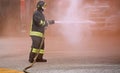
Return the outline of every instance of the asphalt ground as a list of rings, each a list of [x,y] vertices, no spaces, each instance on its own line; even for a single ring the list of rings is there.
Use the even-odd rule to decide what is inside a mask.
[[[119,37],[101,38],[90,38],[84,39],[79,41],[79,43],[72,45],[74,44],[69,43],[62,38],[57,37],[57,38],[48,37],[45,39],[46,43],[46,48],[44,57],[47,58],[48,62],[46,63],[35,63],[33,67],[27,70],[30,73],[120,73],[120,39]],[[28,57],[30,50],[31,43],[31,39],[29,37],[21,38],[15,37],[7,38],[3,37],[5,38],[0,38],[0,69],[3,68],[16,70],[21,71],[26,67],[30,65],[30,64],[28,61]]]

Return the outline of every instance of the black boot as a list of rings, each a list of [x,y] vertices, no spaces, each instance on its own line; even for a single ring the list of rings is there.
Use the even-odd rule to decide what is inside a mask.
[[[47,62],[47,59],[43,59],[43,54],[39,54],[37,60],[36,58],[36,62]]]
[[[36,55],[36,54],[31,52],[29,56],[29,62],[32,63],[33,63],[34,59]]]

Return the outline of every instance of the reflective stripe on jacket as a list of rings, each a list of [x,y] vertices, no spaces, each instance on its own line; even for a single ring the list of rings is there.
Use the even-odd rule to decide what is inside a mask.
[[[44,36],[43,33],[34,31],[30,31],[30,35],[32,36],[43,37]]]

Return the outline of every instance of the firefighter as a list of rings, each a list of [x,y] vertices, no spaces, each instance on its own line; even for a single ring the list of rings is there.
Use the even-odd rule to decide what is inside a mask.
[[[31,28],[30,32],[31,40],[32,38],[32,43],[31,50],[29,56],[29,62],[32,63],[33,63],[34,59],[37,54],[38,50],[40,50],[39,53],[38,58],[37,56],[36,62],[47,62],[47,60],[45,59],[43,59],[44,51],[44,47],[45,49],[44,45],[45,46],[43,41],[43,43],[40,49],[40,46],[41,42],[43,37],[44,39],[45,28],[50,24],[54,24],[54,20],[46,20],[44,14],[43,13],[46,6],[46,3],[43,1],[39,1],[36,6],[36,10],[33,15]]]

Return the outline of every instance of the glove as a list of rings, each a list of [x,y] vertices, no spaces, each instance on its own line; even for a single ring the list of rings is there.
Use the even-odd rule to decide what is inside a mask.
[[[48,24],[55,24],[55,21],[53,20],[48,20],[48,22],[47,20]]]

